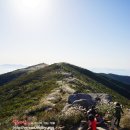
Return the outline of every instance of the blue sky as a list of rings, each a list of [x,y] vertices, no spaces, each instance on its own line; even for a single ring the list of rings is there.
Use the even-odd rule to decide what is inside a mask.
[[[125,74],[130,75],[130,21],[130,0],[0,0],[0,64],[13,64],[32,65],[44,62],[48,64],[59,62],[68,62],[89,69],[94,68],[98,68],[98,70],[103,70],[107,72],[111,72],[107,70],[110,70],[119,74]]]

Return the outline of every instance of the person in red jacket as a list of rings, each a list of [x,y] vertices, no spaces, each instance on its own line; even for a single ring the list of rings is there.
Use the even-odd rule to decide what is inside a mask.
[[[88,121],[89,119],[88,124],[88,129],[86,130],[96,130],[96,125],[97,123],[93,115],[91,113],[88,117]]]

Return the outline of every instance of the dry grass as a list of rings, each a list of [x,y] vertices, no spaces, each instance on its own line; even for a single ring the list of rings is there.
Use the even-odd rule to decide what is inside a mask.
[[[120,123],[122,128],[126,128],[126,129],[130,130],[130,110],[125,110],[123,117],[122,115],[121,123]]]
[[[70,107],[68,110],[59,117],[60,119],[59,118],[60,123],[65,124],[63,125],[67,124],[70,125],[74,125],[78,123],[83,119],[86,118],[84,116],[86,115],[82,114],[84,113],[79,110],[73,107]]]

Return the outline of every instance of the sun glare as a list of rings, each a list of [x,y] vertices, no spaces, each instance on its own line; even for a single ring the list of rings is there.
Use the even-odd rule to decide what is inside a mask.
[[[46,0],[13,0],[14,2],[13,3],[15,7],[17,10],[18,11],[19,10],[21,12],[26,12],[27,14],[28,11],[31,12],[35,11],[40,10],[40,9],[45,11],[50,10],[50,5],[51,7],[50,1]]]
[[[21,4],[26,7],[29,8],[35,8],[39,6],[42,2],[41,0],[21,0]],[[44,1],[45,0],[43,0],[43,1]]]
[[[48,23],[48,21],[51,17],[49,16],[51,16],[53,12],[52,11],[52,1],[48,0],[13,0],[9,2],[11,3],[9,4],[12,4],[12,11],[11,13],[14,18],[18,20],[17,21],[19,25],[19,27],[24,28],[28,28],[32,29],[32,27],[34,28],[38,26],[40,26],[40,24],[37,24],[41,22],[39,21],[44,21],[44,25],[46,23]]]

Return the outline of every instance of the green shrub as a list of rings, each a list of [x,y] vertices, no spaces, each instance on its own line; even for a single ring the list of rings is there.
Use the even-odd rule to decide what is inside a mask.
[[[105,117],[106,120],[111,120],[113,118],[114,110],[114,104],[112,103],[110,104],[98,104],[97,106],[99,114]]]

